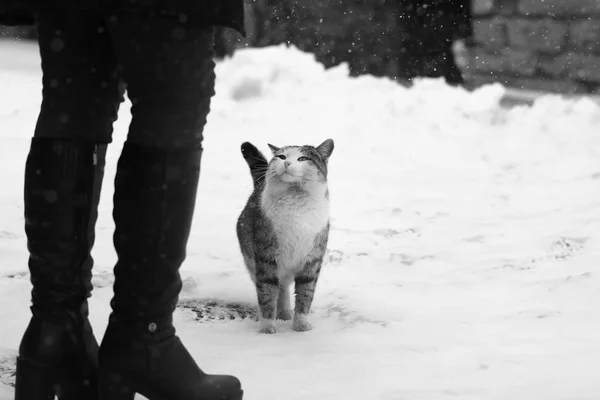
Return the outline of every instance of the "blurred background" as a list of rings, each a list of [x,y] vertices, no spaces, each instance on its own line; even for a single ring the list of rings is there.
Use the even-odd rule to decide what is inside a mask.
[[[600,0],[370,0],[246,0],[248,35],[244,38],[227,29],[220,30],[217,39],[217,53],[220,58],[231,56],[238,48],[261,47],[286,43],[315,54],[316,58],[328,67],[348,62],[352,75],[368,74],[388,77],[407,84],[415,77],[444,77],[448,83],[474,88],[486,83],[499,82],[510,88],[569,94],[596,94],[600,90]],[[36,39],[35,29],[0,26],[0,34],[24,40]]]

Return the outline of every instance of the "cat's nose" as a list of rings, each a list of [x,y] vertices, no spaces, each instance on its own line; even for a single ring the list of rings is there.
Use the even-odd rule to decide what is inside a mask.
[[[290,161],[285,161],[284,163],[285,167],[287,167],[292,164],[291,163]]]

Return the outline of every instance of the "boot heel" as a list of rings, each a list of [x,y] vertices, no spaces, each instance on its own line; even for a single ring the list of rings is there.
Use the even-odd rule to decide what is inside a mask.
[[[98,400],[134,400],[136,392],[134,390],[125,380],[121,375],[108,373],[103,371],[101,371],[99,375],[98,388]]]
[[[18,358],[17,361],[16,372],[15,395],[15,400],[54,400],[55,396],[55,391],[56,371],[50,369],[37,366],[26,360]]]

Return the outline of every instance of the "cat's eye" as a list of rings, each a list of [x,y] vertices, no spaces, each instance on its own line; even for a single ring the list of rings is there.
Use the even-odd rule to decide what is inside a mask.
[[[300,158],[299,156],[298,161],[309,161],[310,159],[310,158],[303,156],[301,157]]]
[[[282,160],[285,160],[286,158],[286,156],[284,155],[278,155],[276,156]]]

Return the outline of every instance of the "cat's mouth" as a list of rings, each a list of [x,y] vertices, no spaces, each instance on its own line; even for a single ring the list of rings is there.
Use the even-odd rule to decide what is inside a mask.
[[[285,182],[294,182],[301,178],[297,176],[289,171],[285,170],[280,175],[281,180]]]

